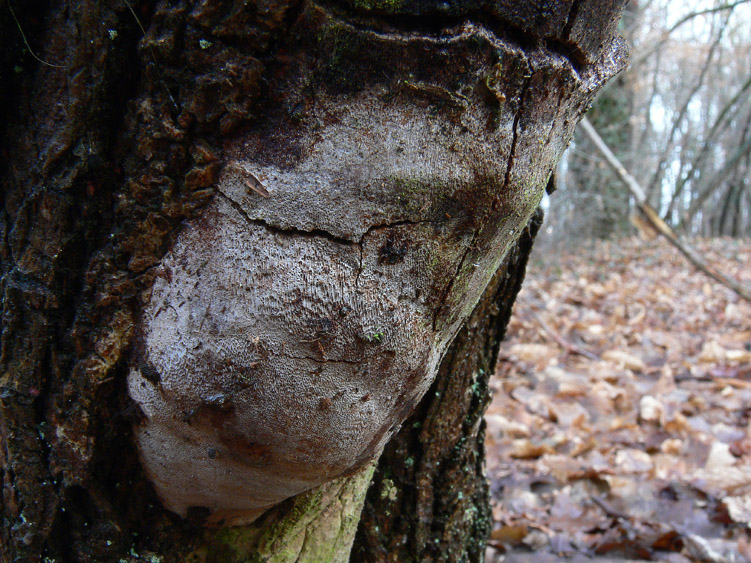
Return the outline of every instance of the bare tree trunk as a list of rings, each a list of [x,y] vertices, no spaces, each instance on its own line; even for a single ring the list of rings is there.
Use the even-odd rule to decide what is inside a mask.
[[[544,13],[528,3],[393,3],[284,1],[248,3],[83,1],[6,2],[0,9],[0,29],[8,40],[1,59],[2,98],[2,344],[0,381],[1,559],[5,561],[153,561],[346,560],[374,460],[429,387],[432,393],[388,450],[377,476],[357,546],[375,560],[406,536],[405,556],[441,560],[447,553],[479,559],[489,523],[485,504],[472,509],[463,496],[483,504],[481,423],[486,381],[531,241],[525,227],[578,120],[603,82],[622,67],[624,49],[613,34],[622,2],[561,1]],[[201,334],[182,372],[166,359],[189,335]],[[201,303],[203,292],[226,299],[228,306],[180,316],[186,302]],[[385,512],[390,501],[416,509],[417,520],[390,520]],[[385,470],[398,451],[406,454],[393,479]],[[156,341],[155,319],[176,315]],[[316,283],[283,286],[301,271]],[[250,521],[274,503],[275,507],[251,524],[233,528],[221,524]],[[262,397],[285,402],[279,415]],[[439,407],[434,394],[456,399]],[[474,309],[472,320],[448,347]],[[169,436],[155,447],[154,436]]]
[[[514,300],[521,286],[532,243],[542,221],[541,209],[533,217],[517,244],[496,273],[470,318],[446,354],[435,382],[414,413],[404,424],[402,430],[387,446],[382,456],[368,496],[353,554],[353,561],[481,561],[492,522],[488,485],[484,465],[485,410],[490,400],[488,381],[495,369],[499,345],[504,336]]]

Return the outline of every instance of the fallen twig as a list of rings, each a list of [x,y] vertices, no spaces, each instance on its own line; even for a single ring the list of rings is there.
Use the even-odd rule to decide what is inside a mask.
[[[589,359],[596,361],[601,360],[598,356],[567,341],[562,337],[551,327],[541,317],[531,306],[519,302],[521,306],[527,309],[530,315],[547,334],[560,346],[570,353],[583,356]]]
[[[696,250],[683,240],[661,219],[657,213],[647,202],[646,193],[636,180],[625,168],[610,150],[586,117],[580,123],[583,131],[589,138],[596,148],[636,200],[636,204],[649,222],[698,269],[719,283],[735,292],[738,296],[747,301],[751,302],[751,292],[732,279],[713,268]]]

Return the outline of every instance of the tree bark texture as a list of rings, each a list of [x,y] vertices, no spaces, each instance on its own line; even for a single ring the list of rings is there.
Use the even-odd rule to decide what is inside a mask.
[[[250,541],[238,531],[195,531],[209,518],[216,525],[250,520],[283,498],[331,480],[363,473],[432,383],[437,365],[492,278],[514,287],[520,271],[513,261],[493,277],[534,211],[552,169],[596,90],[623,65],[623,47],[613,35],[622,2],[307,2],[137,2],[86,0],[79,2],[30,1],[0,7],[0,28],[8,41],[0,59],[2,91],[2,333],[0,363],[1,560],[6,561],[183,561],[187,555],[212,560],[207,546]],[[443,364],[441,380],[464,383],[430,391],[463,398],[466,414],[422,402],[418,419],[407,423],[384,460],[405,451],[404,463],[379,469],[358,544],[376,559],[394,547],[392,534],[406,538],[412,552],[440,560],[430,541],[477,558],[488,523],[482,506],[473,516],[459,495],[480,499],[480,416],[485,395],[479,369],[492,370],[493,349],[511,304],[504,288],[485,294],[502,295],[497,315],[485,301]],[[277,285],[305,267],[275,272],[267,264],[281,261],[286,248],[291,264],[308,264],[310,287],[333,287],[317,265],[328,257],[341,269],[343,298],[326,306]],[[286,366],[306,382],[300,398],[280,390],[286,402],[260,417],[253,413]],[[257,504],[236,506],[237,481],[214,477],[217,466],[230,475],[251,466]],[[203,304],[205,286],[226,297],[230,310],[203,308],[199,327],[177,298]],[[352,519],[357,493],[337,495],[327,484],[315,490]],[[301,422],[278,428],[284,439],[274,443],[275,417],[298,406]],[[417,507],[416,519],[389,520],[384,502]],[[367,421],[351,432],[340,418],[345,401]],[[203,342],[189,340],[198,331],[221,336],[209,355],[195,352]],[[251,298],[227,291],[244,266]],[[437,462],[457,468],[461,459],[471,462],[469,485]],[[266,314],[263,330],[223,346]],[[285,315],[294,337],[279,337],[276,315]],[[171,353],[179,348],[192,362],[174,371]],[[275,509],[293,521],[298,498]],[[338,540],[329,538],[296,553],[315,553]],[[272,513],[254,525],[279,530]],[[255,441],[227,420],[251,425]],[[360,374],[358,365],[384,376],[382,380]],[[173,314],[174,328],[155,320]],[[326,449],[329,428],[338,447]],[[467,514],[467,528],[457,525],[458,514]],[[301,440],[301,427],[317,439]],[[230,246],[239,262],[227,263]],[[281,294],[279,309],[267,308]]]
[[[495,368],[499,346],[510,318],[514,300],[521,286],[534,238],[542,222],[542,211],[538,210],[493,278],[468,321],[457,336],[443,360],[435,382],[416,410],[386,447],[381,457],[366,502],[351,561],[389,561],[393,562],[430,561],[482,561],[492,523],[489,490],[484,464],[484,413],[490,401],[488,382]]]

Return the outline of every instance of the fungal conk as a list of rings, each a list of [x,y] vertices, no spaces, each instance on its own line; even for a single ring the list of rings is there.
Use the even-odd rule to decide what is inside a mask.
[[[550,170],[563,148],[545,142],[569,135],[550,131],[562,106],[558,89],[536,88],[534,75],[546,64],[542,80],[577,81],[566,61],[544,60],[534,68],[523,54],[479,28],[469,26],[441,39],[413,36],[390,37],[346,28],[352,37],[366,36],[374,54],[362,53],[352,70],[334,68],[325,55],[311,56],[312,47],[290,48],[289,67],[275,85],[296,113],[270,111],[225,147],[226,163],[214,199],[199,219],[187,225],[162,263],[140,323],[141,341],[131,363],[128,391],[145,415],[134,429],[142,462],[165,506],[184,517],[192,506],[208,509],[214,522],[246,523],[282,500],[327,481],[354,471],[375,458],[431,384],[442,355],[538,202]],[[550,97],[547,114],[525,115],[524,97]],[[329,76],[334,71],[347,74],[344,87]],[[506,84],[504,92],[488,92],[488,84]]]

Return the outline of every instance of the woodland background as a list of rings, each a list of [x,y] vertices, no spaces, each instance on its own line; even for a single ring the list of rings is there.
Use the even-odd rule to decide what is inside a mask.
[[[557,170],[557,191],[545,202],[546,216],[493,380],[494,398],[487,415],[488,470],[494,499],[494,528],[487,554],[487,561],[638,560],[730,562],[751,559],[751,303],[696,269],[650,225],[634,199],[580,130]],[[587,116],[601,137],[646,193],[648,202],[680,240],[688,241],[710,265],[748,290],[751,280],[751,2],[655,0],[629,3],[620,28],[631,46],[630,67],[605,87]]]

